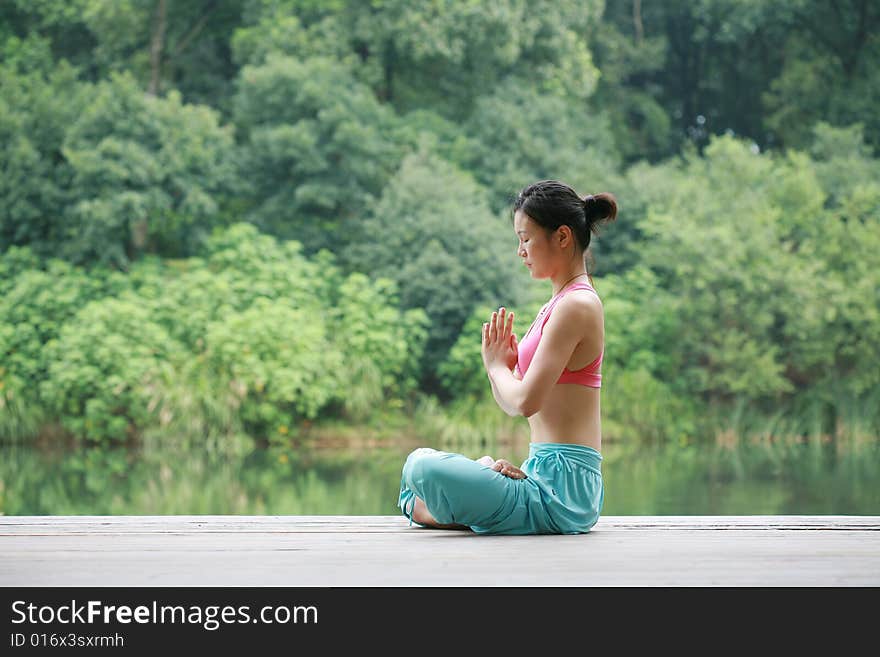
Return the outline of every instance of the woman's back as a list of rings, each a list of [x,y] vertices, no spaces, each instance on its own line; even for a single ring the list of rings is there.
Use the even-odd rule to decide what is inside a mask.
[[[527,371],[548,324],[553,321],[553,310],[560,304],[579,304],[587,307],[591,322],[584,324],[582,336],[567,362],[562,374],[546,397],[540,411],[527,418],[530,426],[532,442],[578,443],[601,450],[600,392],[601,380],[601,365],[604,353],[604,325],[601,301],[593,288],[585,283],[577,283],[564,290],[544,306],[519,344],[519,357],[514,376],[521,380]]]

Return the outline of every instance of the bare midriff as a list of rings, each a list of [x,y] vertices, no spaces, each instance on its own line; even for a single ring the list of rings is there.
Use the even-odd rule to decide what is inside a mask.
[[[530,441],[579,444],[591,447],[601,452],[600,388],[594,388],[581,385],[567,383],[561,384],[557,383],[549,393],[540,411],[527,418],[530,428]]]

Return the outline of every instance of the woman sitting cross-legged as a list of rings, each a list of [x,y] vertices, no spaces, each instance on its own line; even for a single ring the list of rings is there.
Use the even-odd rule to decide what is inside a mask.
[[[553,179],[530,184],[519,193],[513,207],[513,228],[519,239],[517,253],[534,278],[552,281],[552,294],[519,343],[513,331],[513,314],[500,307],[482,327],[482,357],[496,403],[510,416],[525,415],[530,427],[529,455],[520,466],[487,455],[475,461],[460,454],[426,448],[415,449],[404,462],[398,505],[407,519],[425,527],[465,529],[484,534],[571,534],[588,532],[598,520],[603,504],[600,410],[601,366],[604,353],[604,318],[602,305],[586,267],[590,242],[599,225],[617,218],[616,198],[606,193],[581,197],[569,186]]]

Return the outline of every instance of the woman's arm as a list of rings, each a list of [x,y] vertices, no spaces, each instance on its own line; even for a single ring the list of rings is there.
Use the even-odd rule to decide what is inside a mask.
[[[583,326],[589,326],[593,316],[601,317],[591,303],[585,303],[581,300],[564,298],[559,302],[543,328],[542,336],[528,369],[528,373],[519,381],[508,366],[508,357],[512,350],[509,327],[505,324],[503,307],[500,314],[494,312],[491,321],[484,325],[483,336],[484,365],[491,381],[496,401],[509,415],[520,415],[530,417],[539,411],[553,386],[557,381],[573,351],[583,336]]]
[[[520,410],[521,406],[520,396],[523,391],[522,387],[523,385],[522,381],[516,378],[512,371],[503,366],[495,366],[489,368],[488,373],[495,399],[504,412],[511,416],[517,416],[525,414]]]
[[[499,407],[509,416],[518,416],[520,414],[516,407],[504,399],[498,389],[490,372],[489,378],[494,398]]]

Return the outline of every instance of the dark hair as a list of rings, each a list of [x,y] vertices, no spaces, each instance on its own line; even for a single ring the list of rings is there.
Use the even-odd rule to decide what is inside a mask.
[[[602,193],[581,197],[569,186],[557,180],[544,180],[529,185],[520,191],[514,202],[513,215],[520,209],[534,221],[549,232],[553,232],[564,224],[569,227],[586,254],[590,245],[592,234],[599,235],[598,226],[615,220],[617,215],[617,201],[611,193]]]

